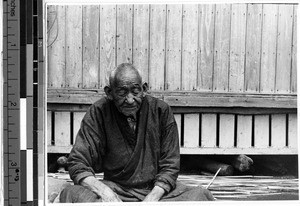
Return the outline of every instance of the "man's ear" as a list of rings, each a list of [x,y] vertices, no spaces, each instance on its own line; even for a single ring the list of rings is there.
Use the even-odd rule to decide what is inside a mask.
[[[105,86],[104,89],[105,92],[109,100],[113,100],[112,91],[112,90],[109,86]]]
[[[147,93],[145,92],[147,92],[149,88],[147,82],[144,82],[142,86],[143,90],[143,92]]]

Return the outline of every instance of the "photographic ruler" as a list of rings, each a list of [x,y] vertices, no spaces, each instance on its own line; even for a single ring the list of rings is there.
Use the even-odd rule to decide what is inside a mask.
[[[43,0],[3,0],[3,75],[4,79],[3,92],[3,124],[4,186],[4,206],[31,205],[37,205],[44,200],[43,176],[44,174],[43,124],[44,114],[43,110],[44,106],[44,101],[43,50]]]

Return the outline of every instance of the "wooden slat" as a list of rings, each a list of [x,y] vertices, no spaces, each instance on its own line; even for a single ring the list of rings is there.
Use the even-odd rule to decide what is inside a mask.
[[[197,58],[198,36],[198,6],[191,4],[184,4],[182,13],[183,17],[182,24],[182,76],[182,90],[196,90],[197,84]]]
[[[229,83],[229,92],[244,92],[244,77],[245,55],[245,48],[246,28],[247,4],[232,4],[231,24],[231,28],[230,51],[230,60]]]
[[[100,9],[98,5],[84,5],[83,8],[82,28],[83,30],[83,55],[82,59],[83,69],[83,88],[98,88],[99,74],[99,25],[100,25],[99,21]]]
[[[216,133],[217,129],[216,118],[216,114],[202,114],[201,123],[201,147],[216,147],[216,143],[217,135]]]
[[[286,146],[286,115],[284,114],[275,114],[271,116],[272,121],[271,122],[272,127],[271,128],[271,146],[274,147],[279,147],[281,148]]]
[[[255,118],[254,131],[255,132],[254,137],[255,137],[254,144],[256,148],[267,148],[269,145],[269,126],[270,128],[269,119],[269,115],[255,115],[254,118]]]
[[[76,137],[77,134],[79,129],[80,129],[80,125],[83,118],[85,114],[85,112],[74,112],[73,115],[73,143],[75,143]]]
[[[263,6],[263,15],[262,38],[262,45],[261,68],[261,78],[260,85],[261,83],[260,92],[263,93],[270,93],[274,92],[275,86],[275,82],[276,60],[276,56],[277,34],[277,27],[278,5],[274,4],[267,4]]]
[[[185,114],[184,117],[184,147],[191,147],[191,148],[200,146],[199,145],[199,114]]]
[[[129,4],[124,4],[122,5],[117,5],[117,65],[122,64],[120,63],[128,62],[132,63],[132,29],[133,23],[132,25],[133,17],[133,5]]]
[[[60,146],[66,146],[70,145],[70,123],[70,112],[55,112],[55,145]]]
[[[290,92],[291,74],[291,60],[292,56],[291,52],[292,44],[292,39],[293,11],[293,7],[294,6],[290,5],[281,4],[279,6],[278,29],[277,58],[276,81],[276,85],[275,85],[277,94],[278,93],[286,93]]]
[[[293,32],[292,52],[292,63],[291,86],[291,93],[297,93],[297,5],[294,5],[294,9]]]
[[[199,38],[198,61],[198,78],[197,83],[199,91],[212,91],[212,78],[214,51],[213,53],[214,47],[214,33],[215,23],[214,25],[215,19],[215,5],[211,4],[199,4],[199,35],[198,40]]]
[[[297,133],[298,135],[297,128],[297,114],[289,114],[288,123],[288,146],[292,148],[298,148],[298,137]]]
[[[141,72],[141,74],[143,81],[148,82],[149,74],[149,64],[148,66],[149,58],[148,57],[149,51],[149,5],[140,4],[136,4],[135,6],[134,4],[134,15],[133,24],[134,22],[133,30],[134,28],[133,37],[133,63],[137,69]]]
[[[181,90],[181,45],[182,37],[181,39],[182,31],[182,5],[176,4],[168,4],[167,7],[167,26],[166,24],[167,29],[166,34],[167,32],[166,47],[166,89],[171,90]]]
[[[245,79],[245,92],[259,92],[259,83],[261,52],[261,38],[262,30],[261,32],[262,24],[262,4],[248,4],[247,20],[246,49],[246,56]]]
[[[102,88],[108,83],[108,77],[109,73],[116,65],[116,6],[114,5],[101,5],[100,12],[100,74],[99,87]]]
[[[151,5],[150,14],[150,48],[149,83],[149,88],[153,90],[164,90],[164,75],[165,53],[165,41],[166,19],[166,5],[153,4],[155,5]]]
[[[48,52],[48,88],[60,88],[65,87],[65,72],[66,68],[65,57],[65,16],[65,6],[61,6],[49,5],[47,8],[47,22],[48,40],[47,44]]]
[[[219,147],[224,148],[230,148],[234,147],[234,122],[235,120],[234,115],[226,114],[220,114],[219,125]]]
[[[179,114],[174,114],[174,117],[178,128],[179,140],[179,144],[181,144],[181,116],[183,115]]]
[[[67,5],[66,8],[66,87],[77,88],[82,88],[82,6],[74,5]]]
[[[217,4],[216,7],[215,31],[214,61],[213,86],[213,91],[220,91],[224,92],[228,91],[228,87],[229,57],[230,35],[230,24],[231,8],[231,4]]]
[[[51,145],[52,131],[52,113],[51,111],[47,111],[47,145]]]
[[[237,147],[240,148],[249,148],[251,147],[252,133],[252,116],[250,115],[238,115],[237,118],[238,118],[237,125]]]

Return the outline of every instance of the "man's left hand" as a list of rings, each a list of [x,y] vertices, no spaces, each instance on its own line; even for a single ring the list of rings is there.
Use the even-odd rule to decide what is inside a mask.
[[[154,187],[151,192],[147,195],[143,201],[146,202],[152,202],[150,201],[154,202],[159,201],[162,197],[164,195],[165,191],[164,189],[158,186],[154,186]]]

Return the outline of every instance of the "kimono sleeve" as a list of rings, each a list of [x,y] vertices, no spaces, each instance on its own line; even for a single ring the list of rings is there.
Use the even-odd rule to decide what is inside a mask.
[[[162,124],[161,133],[161,140],[160,157],[158,165],[159,170],[156,176],[155,185],[162,187],[166,192],[168,192],[176,187],[176,182],[180,168],[180,160],[179,141],[177,125],[170,107],[168,106],[164,113],[163,111],[161,126]]]
[[[99,109],[94,105],[92,105],[87,112],[82,120],[80,128],[77,134],[75,143],[72,149],[68,158],[68,168],[71,179],[74,181],[74,184],[80,184],[81,180],[89,176],[94,176],[96,170],[97,172],[101,171],[102,158],[104,154],[105,146],[105,139],[103,129],[103,121],[101,121],[101,113]]]

